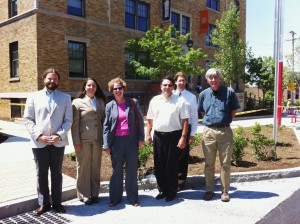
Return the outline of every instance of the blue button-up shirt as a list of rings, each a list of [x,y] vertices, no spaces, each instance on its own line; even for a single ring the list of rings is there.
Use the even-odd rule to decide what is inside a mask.
[[[208,126],[213,125],[229,125],[232,121],[232,117],[231,112],[240,108],[240,105],[237,98],[235,93],[232,88],[229,88],[221,85],[218,91],[214,91],[210,88],[206,89],[200,93],[198,101],[198,110],[205,113],[205,116],[203,118],[203,124]]]

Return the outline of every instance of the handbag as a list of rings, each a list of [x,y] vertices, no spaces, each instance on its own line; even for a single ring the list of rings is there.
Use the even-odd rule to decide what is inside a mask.
[[[137,116],[137,112],[135,103],[133,99],[134,98],[130,98],[130,103],[134,111],[134,116],[135,114],[134,118],[135,116],[135,124],[137,131],[139,128]]]

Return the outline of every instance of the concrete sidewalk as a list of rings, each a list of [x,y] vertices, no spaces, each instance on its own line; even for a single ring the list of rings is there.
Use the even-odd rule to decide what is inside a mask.
[[[85,206],[76,199],[71,200],[76,197],[75,186],[75,180],[67,176],[64,176],[63,185],[63,197],[68,213],[61,216],[75,222],[81,223],[94,222],[97,217],[97,222],[108,223],[134,223],[141,222],[148,223],[139,218],[133,219],[128,215],[138,216],[142,215],[143,219],[162,222],[169,223],[177,223],[173,222],[176,217],[182,218],[180,223],[183,223],[184,217],[177,216],[180,212],[172,211],[176,208],[185,210],[183,212],[192,216],[190,223],[198,223],[206,216],[211,218],[224,209],[224,214],[219,214],[220,218],[235,215],[234,211],[230,212],[232,208],[237,209],[237,215],[248,209],[249,203],[261,204],[267,206],[262,209],[258,206],[253,215],[247,214],[241,215],[252,216],[251,222],[242,222],[245,223],[255,223],[253,220],[257,221],[271,210],[278,204],[290,196],[298,188],[300,180],[300,168],[282,170],[244,173],[236,173],[232,175],[232,201],[228,204],[220,203],[219,196],[213,201],[208,203],[201,200],[204,189],[204,180],[203,176],[194,176],[188,178],[188,190],[179,193],[178,198],[174,203],[167,203],[164,201],[158,201],[153,198],[157,193],[155,179],[145,179],[140,187],[140,198],[142,206],[139,208],[134,208],[130,205],[126,203],[126,197],[124,198],[123,203],[112,210],[108,208],[107,182],[101,182],[100,205]],[[29,145],[29,134],[23,125],[4,121],[0,121],[0,132],[13,136],[0,145],[0,153],[5,156],[0,156],[0,219],[2,219],[33,210],[37,207],[36,190],[36,173],[31,149]],[[262,119],[242,120],[237,120],[232,123],[233,128],[240,126],[251,126],[256,122],[262,124],[273,124],[273,118],[260,118]],[[300,142],[300,124],[296,123],[291,123],[290,119],[283,117],[282,124],[294,129],[298,139]],[[72,143],[66,149],[66,153],[73,151]],[[203,126],[199,124],[198,132],[202,132]],[[250,201],[245,199],[249,199],[249,192],[252,197]],[[240,200],[242,208],[239,204],[234,204]],[[203,215],[191,215],[195,212]],[[237,223],[234,218],[230,223]],[[219,223],[217,221],[205,223]],[[267,185],[271,187],[263,189]],[[279,188],[278,183],[283,186]],[[289,178],[287,179],[277,179],[279,178]],[[143,191],[144,188],[149,190]],[[229,208],[227,212],[225,208]],[[103,220],[111,220],[106,222]]]

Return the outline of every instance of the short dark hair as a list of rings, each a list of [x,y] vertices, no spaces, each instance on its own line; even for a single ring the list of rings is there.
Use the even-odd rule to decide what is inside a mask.
[[[173,78],[174,77],[169,76],[165,76],[164,79],[163,77],[160,84],[162,84],[163,80],[167,79],[167,80],[171,81],[173,86],[175,86],[175,82]]]

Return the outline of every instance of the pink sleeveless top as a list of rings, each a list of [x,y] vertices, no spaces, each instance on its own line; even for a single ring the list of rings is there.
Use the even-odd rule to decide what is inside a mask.
[[[115,131],[115,135],[118,136],[125,136],[129,135],[128,120],[127,122],[126,115],[126,102],[123,103],[119,104],[118,103],[118,108],[119,114],[117,122],[117,126]]]

